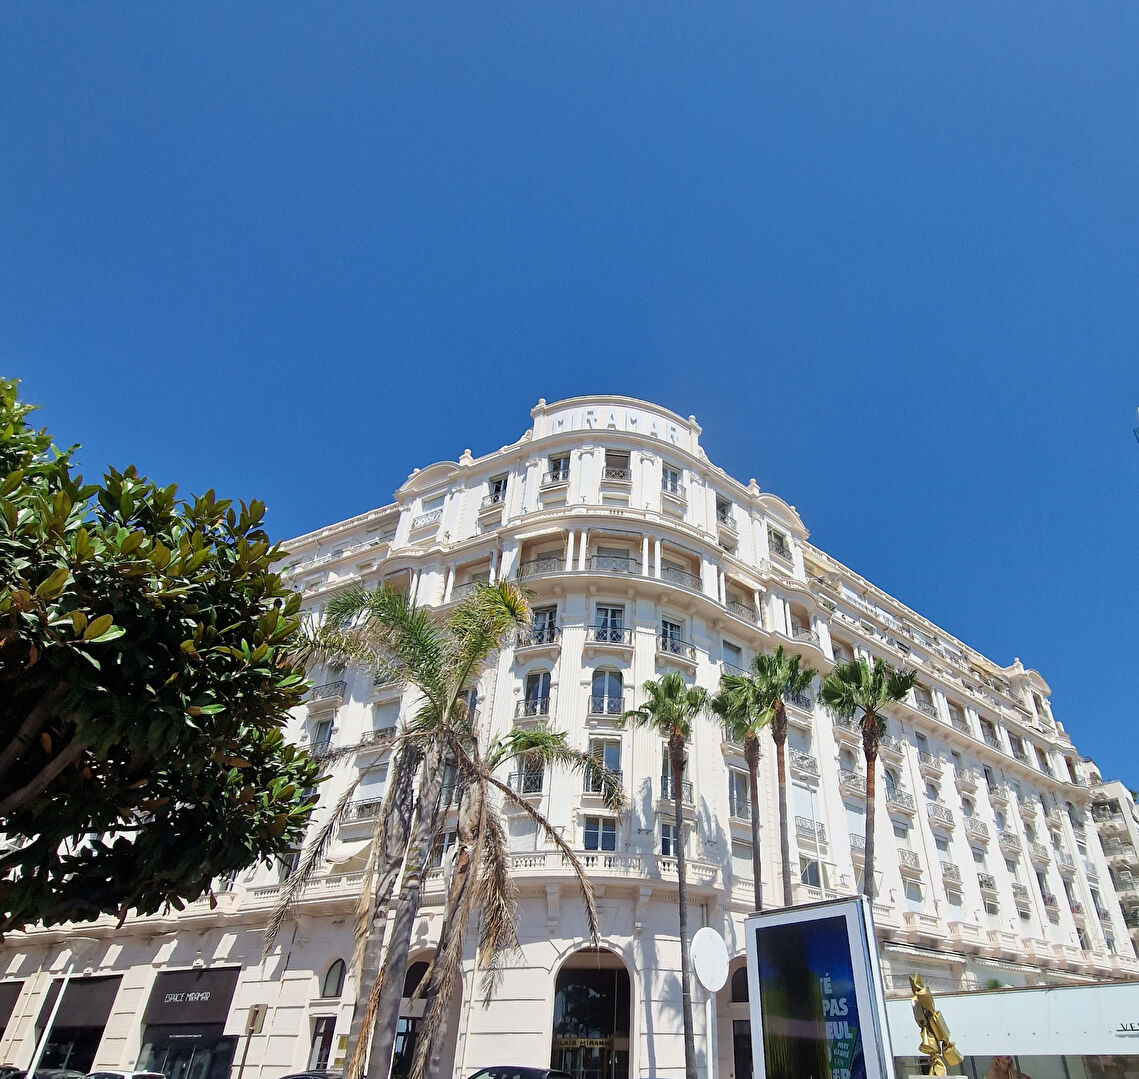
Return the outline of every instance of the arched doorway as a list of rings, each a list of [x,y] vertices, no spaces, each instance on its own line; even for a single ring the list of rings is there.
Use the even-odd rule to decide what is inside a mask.
[[[556,976],[551,1057],[551,1067],[566,1071],[576,1079],[629,1079],[630,1049],[631,990],[628,970],[618,956],[606,950],[583,950],[570,957]]]

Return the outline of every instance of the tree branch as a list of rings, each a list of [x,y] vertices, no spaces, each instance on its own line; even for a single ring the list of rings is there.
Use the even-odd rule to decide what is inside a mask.
[[[74,762],[89,744],[81,741],[73,741],[42,769],[29,783],[15,791],[0,802],[0,820],[25,803],[40,795],[62,771]]]
[[[65,693],[68,687],[64,684],[58,685],[32,709],[11,741],[0,753],[0,777],[4,776],[21,755],[31,744],[33,740],[50,722],[52,708]]]

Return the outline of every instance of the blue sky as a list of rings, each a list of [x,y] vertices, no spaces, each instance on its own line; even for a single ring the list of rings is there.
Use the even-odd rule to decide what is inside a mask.
[[[1139,7],[991,3],[945,5],[378,4],[6,4],[0,17],[0,370],[17,375],[60,441],[81,441],[88,471],[132,462],[162,481],[268,501],[275,533],[287,537],[386,502],[414,466],[492,449],[519,437],[536,398],[619,391],[697,415],[712,460],[796,504],[821,547],[1001,663],[1018,656],[1044,674],[1077,745],[1139,787],[1134,747],[1139,523],[1137,208]]]

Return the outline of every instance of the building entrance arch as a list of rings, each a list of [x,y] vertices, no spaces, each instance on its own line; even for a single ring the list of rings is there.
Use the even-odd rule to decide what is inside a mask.
[[[611,951],[590,949],[575,953],[563,965],[556,976],[551,1049],[551,1067],[565,1071],[576,1079],[630,1079],[630,1059],[631,983],[628,970],[621,958]]]

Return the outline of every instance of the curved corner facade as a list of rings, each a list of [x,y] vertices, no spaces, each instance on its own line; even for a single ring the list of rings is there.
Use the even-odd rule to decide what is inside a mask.
[[[620,772],[631,806],[624,818],[611,817],[588,778],[530,771],[503,777],[551,819],[588,868],[597,889],[602,947],[590,948],[578,891],[568,868],[521,813],[508,816],[514,875],[520,890],[520,950],[488,1007],[477,998],[472,954],[461,999],[454,1001],[444,1072],[459,1077],[493,1063],[557,1064],[580,1076],[683,1075],[676,899],[675,844],[686,844],[692,923],[716,928],[729,943],[733,976],[715,999],[709,1032],[697,989],[697,1044],[714,1045],[718,1076],[750,1075],[742,927],[752,903],[749,807],[742,747],[727,740],[710,716],[697,721],[683,791],[688,827],[674,836],[670,784],[660,738],[616,724],[645,681],[673,668],[707,688],[779,642],[825,675],[837,660],[864,654],[915,667],[921,680],[911,699],[892,708],[880,763],[875,920],[888,991],[908,992],[908,974],[920,972],[934,989],[1133,978],[1139,969],[1102,844],[1090,821],[1087,767],[1051,710],[1048,686],[1036,671],[990,661],[814,547],[797,512],[780,498],[727,476],[703,455],[699,424],[641,400],[601,396],[538,404],[523,438],[495,452],[413,471],[392,504],[288,543],[288,574],[314,613],[345,583],[387,584],[444,613],[479,581],[516,578],[530,591],[535,626],[503,649],[480,682],[476,707],[490,732],[544,720]],[[260,867],[225,885],[218,910],[196,903],[180,914],[82,930],[100,941],[81,961],[85,978],[121,978],[89,1065],[115,1067],[148,1061],[146,1011],[164,973],[236,969],[226,1014],[213,1039],[243,1053],[248,1079],[342,1060],[354,988],[335,976],[337,961],[352,956],[351,920],[367,838],[383,791],[385,758],[404,698],[403,688],[353,670],[322,673],[291,734],[317,753],[347,746],[323,792],[330,805],[361,768],[366,773],[320,880],[308,891],[275,954],[260,962],[261,931],[286,866]],[[818,706],[813,691],[790,703],[789,769],[793,890],[798,902],[853,893],[860,889],[864,811],[861,737]],[[6,986],[19,981],[0,1046],[4,1059],[26,1058],[45,994],[69,962],[68,932],[42,929],[6,941]],[[761,764],[764,905],[781,902],[774,754],[766,741]],[[450,831],[443,827],[413,943],[413,964],[427,958],[437,936]],[[406,1005],[404,1030],[412,1038],[419,1005]],[[255,1007],[263,1025],[246,1032]]]

